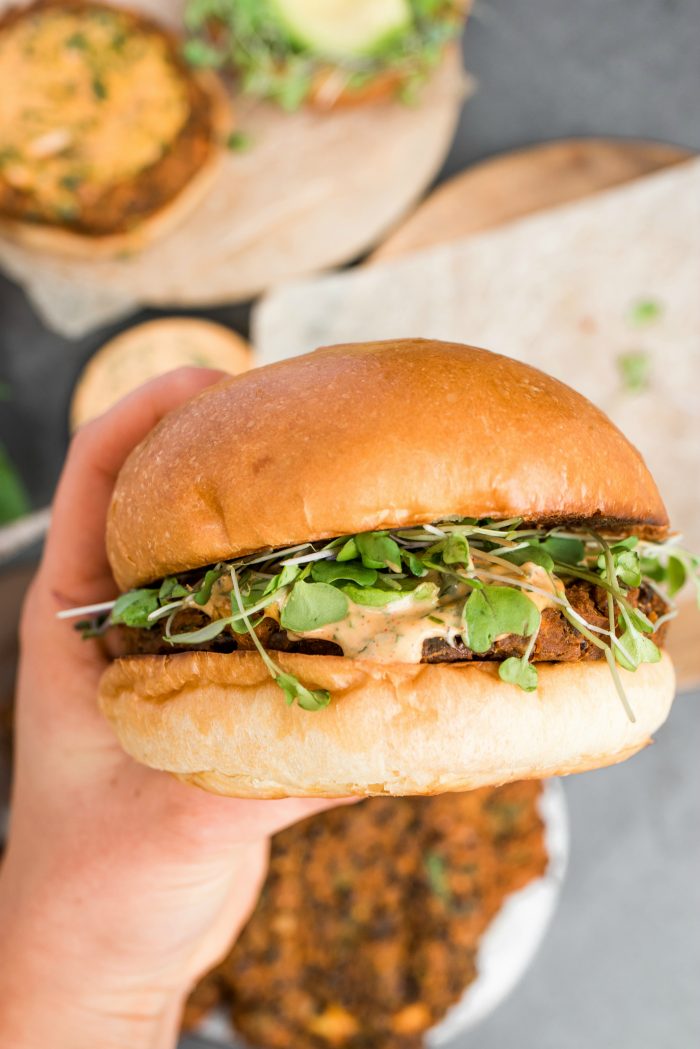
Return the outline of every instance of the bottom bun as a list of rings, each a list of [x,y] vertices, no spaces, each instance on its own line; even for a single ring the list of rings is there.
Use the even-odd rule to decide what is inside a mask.
[[[280,665],[310,687],[330,689],[332,699],[328,708],[314,713],[287,704],[255,652],[225,654],[194,652],[167,656],[133,656],[117,660],[104,672],[100,687],[100,704],[125,750],[143,764],[166,771],[217,794],[239,797],[257,797],[433,794],[582,771],[619,762],[643,747],[668,715],[674,693],[674,671],[668,656],[633,673],[620,671],[637,722],[628,721],[606,663],[540,664],[538,689],[530,694],[500,680],[496,664],[429,665],[381,664],[338,657],[274,653]]]

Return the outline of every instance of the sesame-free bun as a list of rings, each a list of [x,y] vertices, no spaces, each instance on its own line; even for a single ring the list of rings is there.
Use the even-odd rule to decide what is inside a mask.
[[[674,673],[667,656],[632,673],[619,670],[637,722],[631,724],[622,708],[607,663],[540,664],[538,690],[528,694],[500,680],[496,664],[431,665],[381,664],[338,657],[275,653],[282,667],[310,685],[330,689],[333,698],[328,708],[313,713],[289,706],[255,653],[236,652],[229,654],[194,652],[164,657],[140,656],[119,659],[103,674],[99,702],[126,751],[141,762],[216,793],[238,797],[329,796],[388,794],[425,794],[468,789],[520,779],[574,773],[619,762],[645,746],[667,716],[674,694]]]
[[[221,381],[167,416],[130,455],[118,478],[109,514],[106,545],[116,581],[123,590],[170,574],[254,551],[367,530],[429,522],[453,515],[511,517],[552,524],[587,523],[604,529],[660,537],[668,527],[666,511],[655,484],[639,453],[601,411],[569,387],[521,362],[477,348],[433,340],[401,339],[330,347]]]

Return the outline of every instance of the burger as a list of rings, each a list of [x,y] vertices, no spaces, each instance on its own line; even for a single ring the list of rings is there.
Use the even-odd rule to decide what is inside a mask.
[[[663,645],[674,594],[700,564],[670,536],[664,503],[640,455],[604,414],[572,389],[523,363],[473,347],[429,340],[409,339],[335,346],[223,380],[165,417],[127,459],[116,484],[108,520],[107,551],[121,597],[88,622],[88,633],[108,631],[118,654],[103,675],[99,702],[126,751],[139,761],[220,794],[247,797],[432,794],[585,770],[618,762],[642,748],[666,718],[674,695],[674,672]]]
[[[393,97],[410,99],[443,57],[446,46],[459,35],[469,3],[465,0],[256,0],[188,0],[185,22],[191,34],[184,55],[197,67],[229,68],[238,78],[244,93],[273,100],[291,111],[306,102],[325,110],[341,105],[372,102]]]
[[[92,0],[37,0],[31,4],[11,5],[0,17],[0,232],[28,247],[84,259],[106,258],[141,250],[182,221],[205,196],[217,175],[232,122],[231,106],[221,81],[210,71],[195,71],[181,58],[182,41],[142,13]]]

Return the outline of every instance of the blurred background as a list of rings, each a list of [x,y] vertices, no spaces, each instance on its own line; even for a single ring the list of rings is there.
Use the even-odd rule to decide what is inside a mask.
[[[229,45],[208,29],[206,4],[190,4],[190,61],[215,68],[236,96],[234,130],[227,130],[222,169],[180,226],[155,243],[106,258],[82,229],[83,249],[67,253],[20,235],[36,219],[17,211],[16,190],[0,157],[0,317],[0,588],[4,612],[0,636],[0,733],[8,754],[18,609],[36,560],[71,428],[106,406],[104,399],[183,361],[216,364],[234,371],[338,335],[371,333],[387,287],[429,280],[442,262],[429,252],[451,241],[464,274],[463,298],[506,295],[504,288],[523,286],[524,267],[503,275],[503,287],[474,258],[516,258],[527,236],[513,227],[536,213],[541,243],[556,241],[563,253],[580,250],[582,231],[601,231],[588,267],[563,277],[576,308],[561,321],[561,306],[536,289],[527,293],[541,312],[519,344],[519,316],[510,316],[492,338],[513,337],[513,354],[547,367],[600,402],[643,448],[686,533],[698,535],[696,467],[700,465],[700,349],[691,306],[700,285],[698,251],[688,252],[682,236],[697,240],[697,152],[700,147],[700,4],[691,0],[475,0],[461,38],[461,59],[453,53],[452,30],[435,38],[430,66],[421,71],[414,98],[395,100],[393,91],[340,106],[333,69],[312,97],[252,98],[255,76],[231,78]],[[533,960],[551,905],[508,934],[531,944],[520,983],[495,1010],[486,1002],[479,1026],[451,1034],[450,1046],[536,1045],[541,1049],[688,1047],[700,1044],[697,978],[700,971],[700,763],[700,648],[697,628],[679,624],[676,655],[685,688],[657,742],[629,764],[563,782],[571,838],[567,876],[561,835],[550,848],[549,876],[544,839],[567,823],[563,802],[546,818],[535,796],[521,799],[532,863],[492,846],[499,833],[479,816],[499,801],[487,796],[451,816],[450,842],[468,824],[507,888],[548,876],[552,898],[562,886],[555,918]],[[463,890],[484,920],[472,927],[455,975],[467,985],[476,977],[478,942],[502,903],[483,904],[486,889],[473,884]],[[420,1045],[422,1019],[409,1014],[403,1041],[359,1040],[336,1021],[310,1045]],[[605,272],[609,215],[619,216],[620,243],[646,260],[637,273],[624,273],[624,250]],[[557,317],[562,325],[559,356],[537,357],[534,332]],[[224,327],[161,327],[112,342],[135,325],[168,317],[198,318]],[[193,1024],[233,993],[219,975],[191,1010]],[[476,314],[442,301],[458,336],[480,341]],[[203,1033],[182,1036],[186,1049],[230,1039],[222,1013]],[[156,17],[181,28],[182,5],[160,0],[144,6]],[[405,334],[437,334],[434,302]],[[341,302],[374,302],[347,333]],[[441,894],[441,873],[419,861],[427,892]],[[427,939],[450,939],[458,925],[443,914]],[[0,103],[0,146],[16,112]],[[299,1045],[291,1033],[277,1033],[259,1045]],[[606,302],[594,272],[618,294],[614,308]],[[450,995],[420,987],[443,1011]],[[598,213],[594,196],[624,190]],[[514,982],[505,974],[496,977],[496,999]],[[488,238],[496,226],[506,240],[469,242],[471,236]],[[339,849],[338,827],[318,830]],[[0,22],[0,79],[7,25]],[[315,273],[354,267],[325,281]],[[374,72],[350,84],[363,92]],[[401,63],[390,48],[387,69]],[[6,790],[9,760],[0,769]],[[362,825],[371,842],[371,816]],[[665,221],[646,221],[662,209]]]

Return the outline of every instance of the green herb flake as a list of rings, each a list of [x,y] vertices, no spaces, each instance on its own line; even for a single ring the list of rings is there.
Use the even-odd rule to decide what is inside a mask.
[[[101,101],[106,99],[108,96],[108,91],[104,80],[98,76],[94,76],[92,82],[92,91],[95,98]]]
[[[233,152],[244,152],[250,149],[253,141],[250,135],[245,132],[238,130],[230,133],[227,138],[225,144],[226,148]]]
[[[452,896],[449,886],[446,862],[443,856],[436,852],[432,851],[427,851],[424,856],[424,865],[429,886],[432,892],[447,905],[451,902]]]
[[[644,326],[659,320],[663,313],[663,306],[658,300],[652,299],[640,299],[631,306],[629,313],[629,319],[632,324],[639,326]]]
[[[624,389],[631,393],[641,393],[649,388],[651,377],[651,358],[648,352],[644,350],[633,350],[619,354],[617,358],[617,367]]]
[[[71,49],[80,50],[87,50],[89,45],[87,38],[82,32],[75,32],[68,37],[65,42],[65,46]]]

